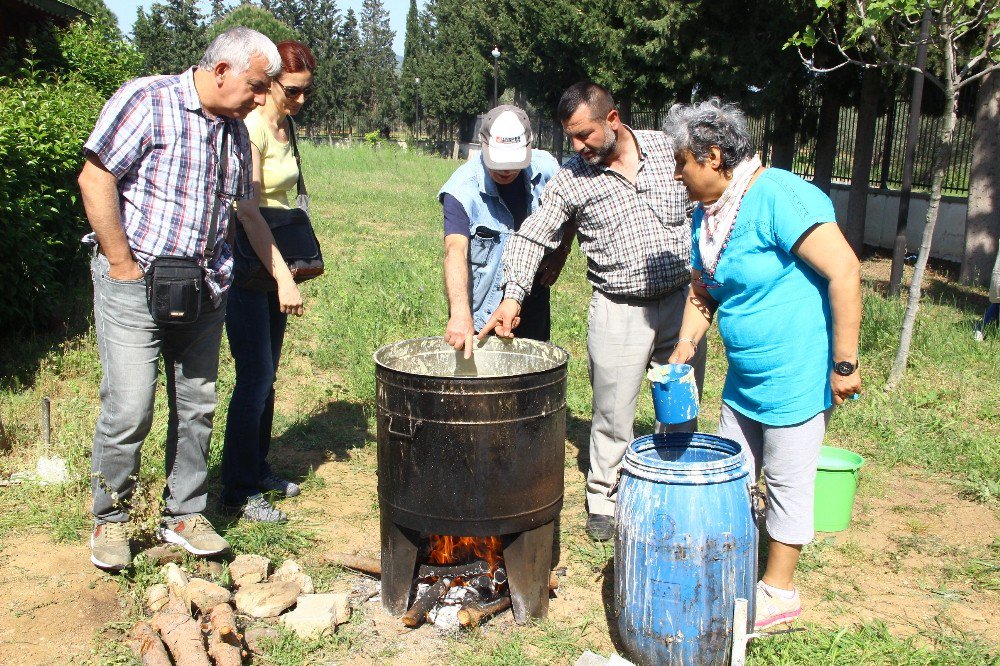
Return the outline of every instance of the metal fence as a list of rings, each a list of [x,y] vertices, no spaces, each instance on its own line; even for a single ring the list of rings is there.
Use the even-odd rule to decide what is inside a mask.
[[[909,110],[909,99],[899,98],[884,104],[882,113],[877,117],[870,185],[882,189],[900,189],[902,180],[903,160]],[[344,115],[328,128],[307,128],[307,135],[318,143],[349,137],[360,139],[370,132],[378,131],[389,140],[411,140],[415,138],[436,142],[461,140],[473,132],[470,126],[464,136],[457,126],[444,126],[431,119],[422,119],[420,130],[401,122],[390,128],[387,137],[383,128],[365,127],[357,119]],[[972,159],[974,120],[959,116],[956,126],[952,157],[945,177],[944,194],[967,196]],[[818,100],[805,103],[797,132],[792,171],[806,178],[812,178],[814,169],[819,108]],[[850,183],[853,168],[858,112],[855,108],[845,107],[840,110],[832,178],[837,183]],[[924,115],[921,120],[913,174],[913,189],[930,190],[934,152],[944,117]],[[572,148],[560,125],[540,112],[531,112],[536,147],[548,150],[560,158],[572,152]],[[773,115],[748,117],[749,131],[765,165],[772,162],[772,138],[775,128]],[[661,129],[667,108],[657,110],[633,109],[631,126],[636,129]]]

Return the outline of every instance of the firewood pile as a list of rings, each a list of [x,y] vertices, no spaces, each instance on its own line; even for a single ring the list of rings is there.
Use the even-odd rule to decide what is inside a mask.
[[[275,571],[267,558],[255,555],[239,555],[229,564],[230,586],[219,585],[203,578],[191,576],[174,561],[168,561],[162,568],[164,583],[151,586],[147,591],[145,603],[149,618],[136,623],[130,632],[129,645],[144,666],[242,666],[252,654],[261,652],[260,637],[278,638],[277,629],[267,623],[280,624],[305,639],[336,631],[336,627],[350,619],[350,609],[348,594],[315,594],[312,580],[295,561],[287,560]]]

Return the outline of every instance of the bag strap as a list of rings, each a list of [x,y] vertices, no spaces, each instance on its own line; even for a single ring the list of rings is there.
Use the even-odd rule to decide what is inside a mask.
[[[216,186],[213,195],[213,205],[209,233],[204,254],[202,258],[207,263],[214,254],[218,224],[218,215],[222,199],[220,190],[224,189],[226,173],[228,166],[228,142],[230,133],[228,120],[223,120],[223,134],[219,159],[217,163],[218,169]]]
[[[290,115],[286,116],[289,127],[289,139],[291,143],[293,152],[297,165],[299,174],[297,184],[297,191],[299,195],[308,195],[302,172],[301,160],[296,139],[296,132],[295,125]]]

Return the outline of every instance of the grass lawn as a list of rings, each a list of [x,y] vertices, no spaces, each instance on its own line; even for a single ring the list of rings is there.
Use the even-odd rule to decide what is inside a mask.
[[[905,383],[891,396],[880,390],[896,347],[904,300],[885,301],[879,288],[888,271],[882,258],[866,262],[865,313],[862,330],[863,399],[835,411],[827,443],[859,451],[866,459],[853,526],[845,533],[823,536],[805,550],[800,580],[806,599],[805,632],[750,644],[750,663],[1000,664],[1000,530],[1000,335],[975,344],[970,333],[986,302],[982,292],[954,285],[939,273],[930,276]],[[238,525],[210,513],[237,551],[294,557],[305,564],[319,590],[351,590],[360,577],[322,562],[323,551],[352,549],[378,553],[373,350],[402,339],[442,334],[447,317],[441,277],[442,233],[437,190],[459,163],[385,147],[351,149],[305,146],[303,150],[316,224],[327,266],[326,275],[303,286],[307,315],[290,323],[279,373],[272,463],[303,483],[303,496],[280,503],[293,520],[286,526]],[[548,620],[526,629],[500,618],[473,632],[441,637],[430,627],[406,633],[374,603],[364,604],[337,635],[307,644],[286,634],[271,644],[263,664],[353,663],[572,664],[585,648],[607,654],[616,648],[606,609],[613,548],[590,542],[584,535],[583,485],[591,399],[586,366],[586,315],[590,292],[578,247],[553,292],[553,342],[570,352],[565,506],[561,523],[562,558],[569,572]],[[160,575],[140,560],[132,571],[114,578],[93,572],[87,560],[90,443],[97,413],[100,369],[89,311],[89,283],[82,274],[78,308],[64,334],[6,341],[0,349],[0,414],[13,446],[0,454],[0,479],[33,466],[41,452],[37,408],[42,395],[53,398],[53,453],[67,458],[73,481],[61,487],[0,486],[0,562],[23,553],[26,542],[43,554],[63,548],[91,582],[80,591],[112,589],[119,606],[95,624],[77,661],[104,664],[134,664],[119,634],[141,615],[142,591]],[[137,536],[147,538],[158,513],[167,407],[160,395],[152,433],[146,443],[135,508]],[[701,430],[714,432],[725,368],[721,342],[712,330]],[[220,400],[211,454],[212,504],[217,500],[219,455],[234,376],[228,348],[224,341],[219,382]],[[44,616],[41,609],[0,621],[0,663],[17,649],[11,632],[27,631]],[[652,405],[644,389],[635,423],[637,436],[653,430]]]

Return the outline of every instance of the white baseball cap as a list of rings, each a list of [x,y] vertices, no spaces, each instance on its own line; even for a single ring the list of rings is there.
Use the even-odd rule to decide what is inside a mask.
[[[530,122],[524,110],[512,105],[502,105],[494,108],[485,115],[480,132],[480,138],[483,160],[486,167],[493,170],[511,170],[527,168],[531,161],[531,150],[532,132]]]

